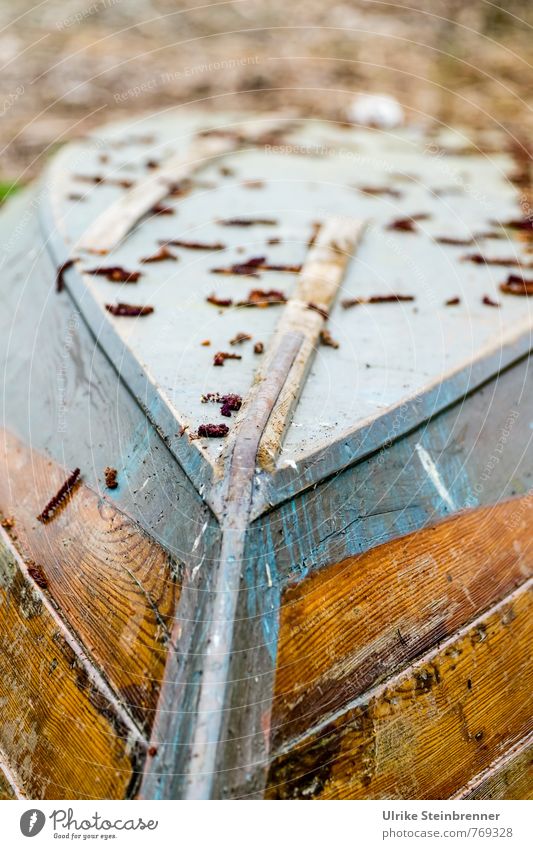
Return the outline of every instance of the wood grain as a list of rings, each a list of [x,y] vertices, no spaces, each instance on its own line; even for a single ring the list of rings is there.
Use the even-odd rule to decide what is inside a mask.
[[[329,722],[314,729],[296,745],[275,759],[270,769],[268,798],[368,798],[443,799],[451,796],[531,731],[530,684],[529,676],[532,600],[529,582],[463,631],[393,679],[376,688]]]
[[[82,484],[52,521],[43,526],[35,518],[67,477],[65,470],[26,447],[5,430],[0,438],[0,508],[5,516],[14,518],[15,524],[10,533],[26,562],[36,564],[45,577],[45,590],[68,625],[77,636],[136,721],[146,730],[150,727],[158,697],[174,610],[179,591],[168,557],[164,551],[112,506]]]
[[[282,596],[279,645],[272,724],[274,748],[336,710],[417,657],[498,601],[531,574],[533,554],[530,529],[533,518],[533,498],[527,496],[491,507],[470,511],[318,571],[288,590]]]
[[[484,800],[497,799],[526,800],[533,799],[533,741],[531,737],[512,750],[480,776],[476,777],[469,787],[457,794],[457,798]]]
[[[141,761],[142,741],[134,725],[127,720],[110,693],[95,677],[79,649],[68,636],[16,554],[4,531],[0,529],[0,703],[2,707],[2,721],[0,725],[0,748],[5,752],[9,767],[26,796],[30,798],[123,798],[128,796],[135,785]]]

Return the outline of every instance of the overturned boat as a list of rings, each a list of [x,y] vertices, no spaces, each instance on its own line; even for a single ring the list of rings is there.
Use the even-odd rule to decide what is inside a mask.
[[[517,142],[509,151],[498,134],[479,134],[474,145],[462,133],[411,128],[385,131],[286,117],[181,111],[113,126],[61,150],[39,184],[9,201],[0,217],[2,407],[0,593],[0,798],[207,798],[531,798],[531,761],[531,389],[533,235],[529,152]]]

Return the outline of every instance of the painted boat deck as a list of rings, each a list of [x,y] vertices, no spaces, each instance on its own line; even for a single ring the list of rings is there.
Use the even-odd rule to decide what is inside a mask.
[[[460,137],[429,140],[417,131],[399,131],[393,135],[365,130],[347,130],[307,120],[298,130],[288,124],[283,144],[237,150],[217,158],[190,178],[198,186],[181,197],[164,201],[177,214],[147,216],[119,246],[104,257],[81,255],[82,280],[72,271],[67,280],[94,332],[182,461],[201,480],[194,457],[188,462],[176,435],[185,425],[191,433],[213,413],[200,399],[209,392],[247,396],[258,362],[250,342],[233,349],[228,342],[242,331],[267,345],[279,318],[280,309],[218,309],[205,301],[209,295],[244,301],[252,288],[281,289],[288,297],[296,284],[295,274],[269,271],[255,277],[211,274],[211,269],[263,255],[270,264],[302,264],[314,223],[334,213],[370,222],[357,254],[349,265],[328,324],[340,349],[319,348],[277,463],[281,475],[270,478],[268,498],[272,502],[337,469],[339,443],[350,439],[350,458],[377,448],[397,406],[411,402],[397,435],[427,417],[528,349],[533,314],[527,299],[506,296],[500,310],[484,305],[483,296],[502,302],[498,287],[517,263],[532,263],[525,246],[496,224],[521,217],[520,198],[509,179],[515,164],[507,153],[453,155],[453,144],[464,144]],[[127,144],[128,131],[116,129],[84,144],[69,146],[55,161],[49,179],[53,213],[61,238],[59,257],[80,239],[91,222],[125,191],[122,187],[80,182],[79,175],[114,180],[147,178],[146,161],[161,161],[195,145],[195,133],[206,125],[204,117],[147,121],[136,128],[134,137],[154,137],[153,145]],[[178,260],[144,265],[139,261],[154,254],[161,241],[174,239],[227,246],[218,252],[173,248]],[[143,274],[138,283],[120,286],[82,272],[100,265],[120,265]],[[153,315],[129,322],[105,313],[105,304],[121,300],[154,306]],[[366,305],[343,310],[342,299],[392,293],[415,296],[412,303]],[[208,477],[222,450],[218,440],[197,440],[191,450],[200,454]],[[408,216],[428,215],[409,233],[386,229],[392,221]],[[236,217],[270,220],[278,222],[272,226],[226,227],[218,222]],[[508,268],[465,262],[463,256],[474,253],[510,260]],[[220,368],[212,365],[215,352],[229,350],[243,357]],[[469,247],[443,245],[434,240],[441,236],[474,239]],[[366,194],[363,188],[385,187],[400,196]],[[228,116],[219,126],[245,130]],[[124,147],[112,147],[117,134],[127,139]],[[450,308],[445,301],[459,296],[462,304]],[[84,202],[68,199],[82,190]],[[103,149],[110,160],[104,165],[99,160]],[[496,233],[504,238],[483,238],[484,233]],[[269,238],[280,238],[280,244],[268,245]],[[228,177],[220,173],[221,166],[232,171]]]
[[[276,139],[243,145],[195,172],[183,196],[164,199],[176,214],[147,216],[106,257],[86,254],[65,274],[66,292],[55,294],[55,273],[90,224],[129,190],[75,179],[76,173],[142,180],[154,171],[145,164],[187,150],[206,126],[247,128],[247,118],[178,114],[111,128],[60,153],[40,186],[11,202],[3,213],[0,356],[5,380],[0,484],[1,594],[15,603],[0,609],[6,719],[0,732],[0,796],[197,798],[208,797],[387,798],[513,798],[531,796],[531,717],[526,674],[509,686],[508,669],[528,669],[530,636],[531,514],[531,438],[530,299],[502,295],[497,287],[517,266],[486,266],[460,260],[469,252],[531,264],[531,240],[509,229],[466,247],[438,244],[434,237],[496,231],[494,222],[522,217],[519,189],[510,180],[517,163],[492,136],[474,153],[460,133],[434,138],[414,129],[385,134],[312,122],[289,122]],[[222,555],[228,534],[223,485],[231,441],[187,439],[202,421],[223,421],[238,431],[239,420],[218,418],[218,406],[200,403],[201,393],[230,391],[249,398],[260,361],[248,342],[236,349],[244,358],[214,369],[211,357],[242,330],[268,345],[285,308],[218,310],[204,301],[212,291],[236,299],[256,287],[295,291],[297,274],[265,272],[256,278],[211,275],[210,268],[264,254],[273,263],[305,263],[313,223],[334,213],[368,221],[364,237],[351,258],[328,325],[340,348],[319,348],[274,466],[256,471],[238,568],[230,570]],[[165,238],[224,242],[229,247],[216,253],[174,248],[179,261],[140,265]],[[47,526],[34,519],[74,466],[82,468],[82,484]],[[79,271],[115,263],[144,273],[138,284],[118,286]],[[378,293],[414,293],[416,302],[341,308],[340,299]],[[120,300],[155,305],[153,316],[113,319],[101,305]],[[217,219],[250,215],[276,219],[277,225],[225,228]],[[456,768],[438,779],[442,736],[452,741]],[[387,230],[390,220],[425,212],[414,233]],[[119,488],[106,490],[102,473],[107,464],[118,467]],[[230,619],[217,622],[217,605],[226,598],[236,603]],[[222,640],[225,667],[213,660],[213,641]],[[360,191],[386,185],[401,197]],[[502,302],[500,310],[479,303],[483,294]],[[444,301],[456,294],[462,305],[445,308]],[[199,720],[208,704],[207,737]],[[75,722],[79,735],[65,735],[68,722]],[[261,178],[264,187],[242,185]]]

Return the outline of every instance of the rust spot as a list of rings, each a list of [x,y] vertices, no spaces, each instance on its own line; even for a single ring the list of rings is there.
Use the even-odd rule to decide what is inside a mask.
[[[339,342],[334,339],[331,335],[330,331],[326,327],[320,331],[320,341],[322,345],[336,349],[340,348],[339,347]]]
[[[106,267],[100,267],[86,270],[85,273],[95,276],[104,276],[109,282],[126,283],[136,283],[142,275],[141,271],[129,271],[120,266],[108,266]]]
[[[415,300],[415,297],[410,295],[394,294],[389,294],[385,295],[376,295],[365,297],[360,297],[348,299],[347,298],[341,302],[344,309],[364,304],[376,304],[400,302],[411,302]]]
[[[77,258],[69,258],[68,260],[58,267],[56,274],[56,292],[61,293],[64,288],[64,275],[66,271],[72,267],[77,260]]]
[[[228,434],[229,430],[228,426],[224,424],[201,424],[198,429],[198,436],[201,437],[216,438],[220,438],[224,437]]]

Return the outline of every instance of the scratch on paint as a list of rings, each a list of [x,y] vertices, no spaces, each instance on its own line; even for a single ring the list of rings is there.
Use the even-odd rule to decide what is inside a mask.
[[[416,443],[415,448],[419,457],[423,467],[431,480],[440,496],[450,509],[454,511],[456,510],[454,502],[442,479],[438,470],[434,462],[427,451],[420,443]]]

